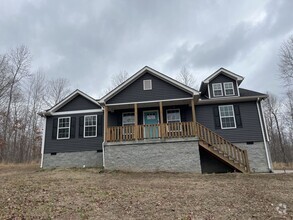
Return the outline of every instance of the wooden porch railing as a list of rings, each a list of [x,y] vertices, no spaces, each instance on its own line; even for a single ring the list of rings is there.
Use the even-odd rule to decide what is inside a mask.
[[[145,125],[140,125],[134,126],[136,125],[121,126],[107,127],[107,142],[131,141],[132,140],[152,139],[161,138],[174,138],[195,137],[196,133],[195,124],[192,122],[178,122],[174,123],[155,124]]]
[[[247,151],[240,148],[225,139],[216,133],[199,123],[196,123],[196,127],[197,133],[199,140],[204,142],[203,143],[204,147],[208,150],[211,151],[222,159],[229,163],[233,166],[237,168],[239,170],[243,172],[250,172],[250,170],[248,158]]]

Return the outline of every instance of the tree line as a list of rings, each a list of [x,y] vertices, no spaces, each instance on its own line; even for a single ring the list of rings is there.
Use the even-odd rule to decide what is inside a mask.
[[[40,71],[33,72],[31,65],[32,58],[29,49],[25,46],[19,46],[12,49],[8,52],[0,55],[0,142],[0,162],[21,163],[40,159],[41,150],[43,119],[36,114],[45,108],[49,108],[54,105],[67,95],[69,91],[69,81],[63,78],[47,79],[44,73]]]

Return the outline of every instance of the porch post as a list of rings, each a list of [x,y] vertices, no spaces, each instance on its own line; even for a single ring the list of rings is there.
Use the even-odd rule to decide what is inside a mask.
[[[107,142],[108,140],[108,136],[107,132],[108,126],[108,108],[106,105],[104,108],[104,142]]]
[[[163,115],[163,106],[162,101],[158,104],[160,104],[160,124],[161,138],[164,138],[165,134],[164,133],[164,126],[163,122],[164,124]]]
[[[137,103],[135,103],[134,106],[134,115],[135,121],[134,132],[134,136],[135,140],[138,140],[138,110]]]
[[[195,107],[195,103],[193,98],[191,101],[192,113],[192,117],[194,125],[195,136],[197,134],[196,127],[196,118]]]

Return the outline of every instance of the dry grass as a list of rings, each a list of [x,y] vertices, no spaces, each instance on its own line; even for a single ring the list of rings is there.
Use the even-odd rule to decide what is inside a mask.
[[[289,170],[293,170],[293,162],[289,163],[283,163],[277,162],[273,162],[273,165],[274,169],[281,170],[285,170],[283,169]]]
[[[40,171],[37,166],[18,165],[5,167],[0,165],[0,219],[125,219],[259,219],[288,219],[293,218],[293,175],[287,174],[253,174],[249,175],[237,174],[209,175],[182,174],[164,173],[138,173],[104,172],[97,169],[61,169]],[[286,204],[286,212],[281,212],[283,208],[279,203]]]

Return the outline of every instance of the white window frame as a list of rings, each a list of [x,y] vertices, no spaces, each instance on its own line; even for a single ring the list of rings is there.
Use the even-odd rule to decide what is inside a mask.
[[[83,137],[86,138],[92,138],[97,137],[97,115],[85,115],[84,118],[84,128]],[[96,127],[95,131],[95,135],[93,136],[86,136],[86,132],[85,134],[86,127]],[[96,124],[94,125],[86,125],[86,118],[88,117],[95,117]]]
[[[213,83],[212,86],[213,93],[213,97],[219,97],[223,96],[223,92],[222,83]],[[213,88],[217,85],[221,85],[220,86],[221,89],[216,89],[216,91],[221,91],[221,95],[215,95],[215,88]]]
[[[124,123],[123,120],[124,115],[129,114],[133,114],[134,117],[135,117],[135,116],[134,112],[123,112],[122,115],[122,125],[123,127],[126,126],[135,126],[135,118],[134,118],[134,122],[132,123]],[[133,131],[128,132],[127,133],[126,128],[123,128],[123,135],[129,135],[133,134]]]
[[[124,115],[129,114],[133,114],[134,118],[135,117],[134,112],[123,112],[122,115],[122,126],[133,125],[135,125],[135,121],[132,123],[124,123],[123,120]]]
[[[150,79],[146,80],[143,80],[143,89],[146,90],[152,90],[152,80]],[[146,86],[147,84],[145,83],[149,82],[150,87],[148,89]]]
[[[71,121],[71,117],[60,117],[58,118],[57,129],[57,140],[71,139],[70,138],[70,131]],[[59,138],[59,130],[62,129],[66,129],[70,130],[68,132],[68,137]],[[59,125],[61,119],[69,119],[69,125],[68,127],[64,127],[60,128]]]
[[[223,83],[224,85],[224,90],[225,96],[233,96],[235,95],[235,91],[233,82],[227,82]],[[226,85],[229,85],[227,84],[232,84],[232,86],[233,94],[229,94],[227,95],[226,92],[227,88],[226,90]],[[232,89],[230,88],[229,88],[227,89]]]
[[[220,119],[221,129],[235,129],[237,128],[235,116],[234,107],[233,105],[220,105],[219,107],[218,105],[219,115]],[[221,112],[220,108],[222,107],[226,107],[228,106],[232,106],[232,112],[233,116],[234,124],[236,126],[232,127],[227,127],[223,128],[222,122],[222,118],[231,118],[232,116],[221,116]]]
[[[166,111],[167,125],[170,121],[168,119],[168,113],[169,111],[173,111],[176,110],[177,111],[178,110],[179,112],[179,121],[175,121],[175,124],[177,122],[181,123],[181,113],[180,109],[171,109],[167,109]],[[182,127],[180,124],[180,130],[174,130],[170,131],[169,128],[169,126],[167,126],[167,131],[170,132],[175,132],[182,131]]]

